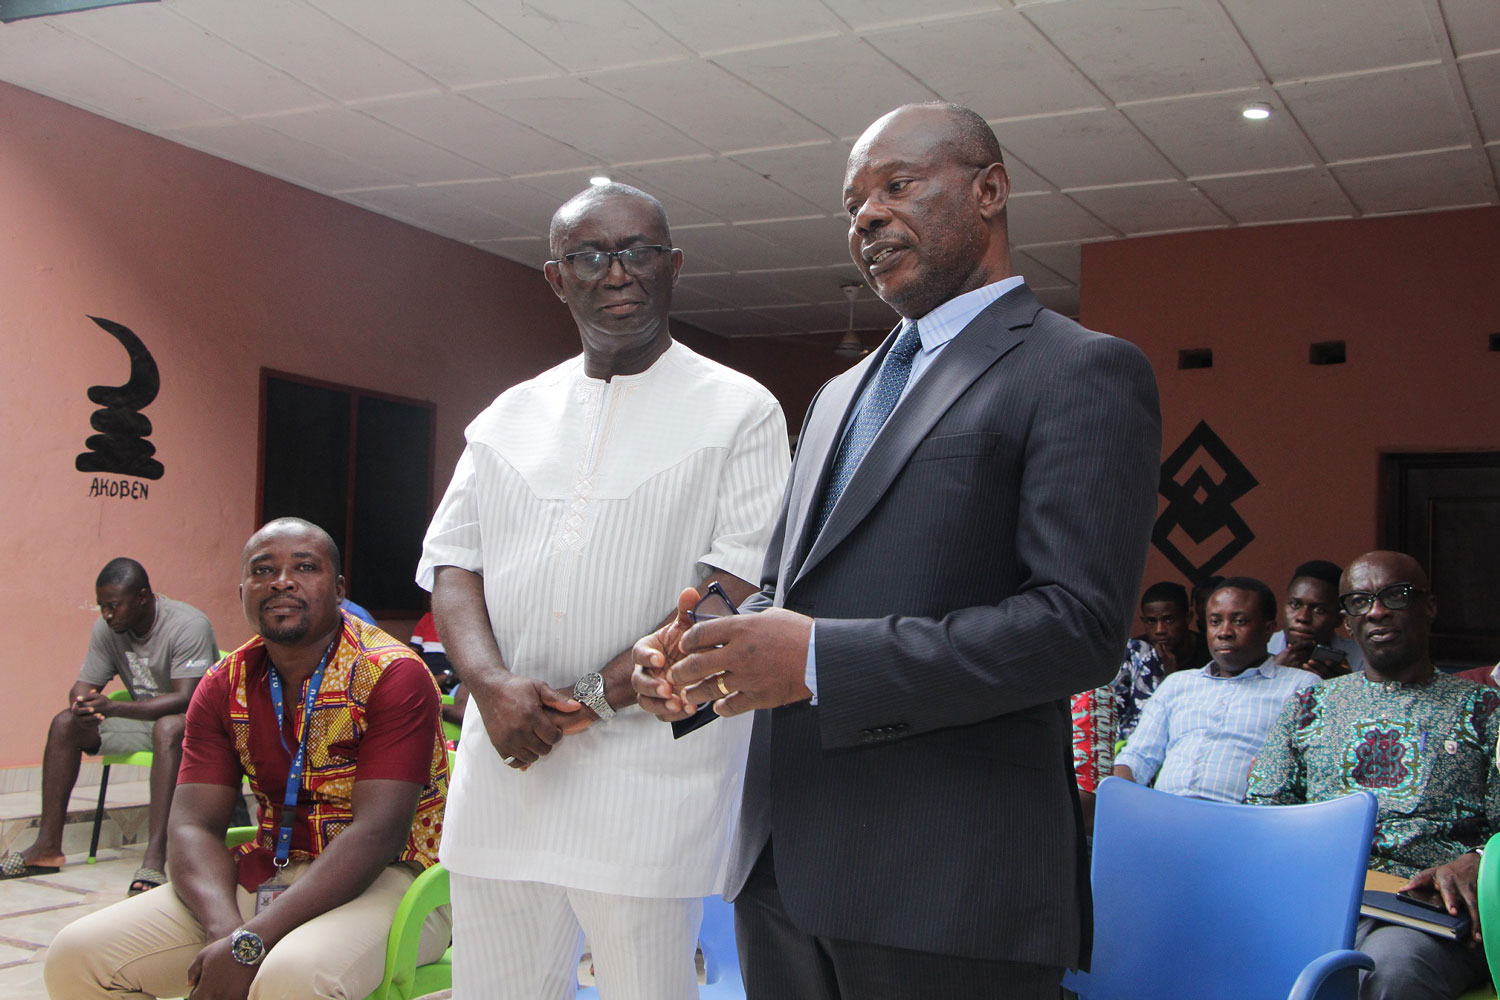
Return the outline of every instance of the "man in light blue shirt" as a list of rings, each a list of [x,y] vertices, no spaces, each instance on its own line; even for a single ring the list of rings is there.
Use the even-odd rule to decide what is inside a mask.
[[[1134,781],[1150,782],[1154,776],[1156,788],[1170,793],[1236,803],[1245,799],[1250,768],[1286,701],[1299,690],[1321,684],[1320,678],[1308,671],[1276,665],[1267,654],[1267,644],[1276,623],[1276,597],[1265,583],[1249,577],[1230,577],[1218,585],[1208,597],[1205,626],[1212,661],[1199,671],[1179,671],[1165,677],[1145,707],[1132,737],[1116,760],[1114,775]]]

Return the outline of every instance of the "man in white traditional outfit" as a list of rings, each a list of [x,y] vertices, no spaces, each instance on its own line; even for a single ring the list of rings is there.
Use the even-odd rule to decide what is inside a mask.
[[[682,589],[717,581],[736,604],[754,591],[790,463],[782,410],[763,386],[672,341],[667,323],[671,297],[682,263],[660,202],[635,188],[613,184],[584,191],[563,205],[552,219],[546,278],[577,322],[584,353],[505,392],[466,429],[466,448],[426,536],[417,580],[433,592],[433,609],[451,662],[471,694],[445,821],[441,858],[452,874],[455,998],[563,999],[575,994],[577,962],[587,935],[603,1000],[670,1000],[697,997],[694,954],[703,896],[720,891],[739,803],[750,716],[716,721],[674,740],[672,731],[638,708],[630,681],[632,643],[672,617]]]

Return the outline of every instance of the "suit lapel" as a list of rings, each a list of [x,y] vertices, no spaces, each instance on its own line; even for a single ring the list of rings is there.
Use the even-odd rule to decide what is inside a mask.
[[[1023,285],[1006,294],[982,311],[948,344],[896,408],[855,471],[818,538],[807,540],[802,535],[809,529],[813,508],[821,494],[824,474],[821,470],[813,487],[797,498],[796,552],[808,552],[794,576],[782,575],[794,583],[820,562],[869,513],[940,418],[983,372],[1019,343],[1042,306]],[[850,402],[868,375],[869,369],[845,390],[843,408],[831,411],[840,415],[826,441],[819,442],[828,450],[820,468],[826,471]],[[872,360],[872,364],[882,358],[892,338],[888,337],[883,351]]]

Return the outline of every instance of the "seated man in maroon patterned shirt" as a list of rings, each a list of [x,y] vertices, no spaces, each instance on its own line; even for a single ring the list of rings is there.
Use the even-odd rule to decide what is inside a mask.
[[[183,760],[170,823],[170,883],[82,918],[60,931],[48,952],[44,975],[50,995],[58,997],[181,996],[191,989],[194,1000],[245,1000],[253,987],[260,996],[364,997],[379,983],[391,916],[415,876],[436,860],[447,782],[446,754],[439,721],[439,695],[429,670],[405,645],[338,609],[345,592],[337,548],[325,531],[301,519],[283,518],[263,526],[245,547],[241,591],[246,618],[259,634],[211,670],[198,687],[187,713]],[[244,775],[261,806],[257,838],[230,852],[223,838]],[[444,907],[425,926],[419,961],[439,958],[449,939],[449,920]]]

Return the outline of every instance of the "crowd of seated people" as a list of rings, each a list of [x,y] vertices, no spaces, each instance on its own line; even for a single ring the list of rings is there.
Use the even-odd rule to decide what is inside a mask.
[[[1129,642],[1119,675],[1110,687],[1074,696],[1075,769],[1087,812],[1092,791],[1105,774],[1154,783],[1160,791],[1221,801],[1269,805],[1322,801],[1364,789],[1378,801],[1370,867],[1408,879],[1406,888],[1472,920],[1474,939],[1458,943],[1365,916],[1357,928],[1356,947],[1375,958],[1375,971],[1362,975],[1362,998],[1453,998],[1489,977],[1483,949],[1478,946],[1477,872],[1483,845],[1500,827],[1500,777],[1497,773],[1496,666],[1447,675],[1434,665],[1427,640],[1437,605],[1421,565],[1405,554],[1377,551],[1359,557],[1345,569],[1318,559],[1295,568],[1282,603],[1282,630],[1276,632],[1275,597],[1261,581],[1240,577],[1217,580],[1206,588],[1206,610],[1192,619],[1184,587],[1163,581],[1147,588],[1140,604],[1145,634]],[[1212,659],[1190,670],[1179,652],[1196,648],[1195,621]]]

